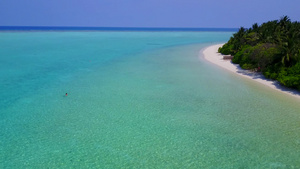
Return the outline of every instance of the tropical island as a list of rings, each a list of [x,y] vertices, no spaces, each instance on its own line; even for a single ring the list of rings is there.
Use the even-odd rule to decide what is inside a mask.
[[[248,29],[241,27],[238,32],[233,35],[228,42],[218,49],[218,52],[225,55],[233,55],[232,62],[239,65],[243,69],[252,70],[257,72],[261,72],[267,78],[277,81],[284,86],[295,89],[300,90],[300,22],[292,22],[287,15],[278,20],[271,21],[258,25],[257,23],[253,24],[251,28]]]

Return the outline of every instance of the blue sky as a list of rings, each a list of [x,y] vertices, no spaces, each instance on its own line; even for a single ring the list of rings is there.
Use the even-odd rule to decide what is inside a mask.
[[[277,19],[287,14],[293,21],[300,21],[300,13],[299,8],[300,4],[300,0],[0,0],[0,26],[85,26],[108,27],[182,27],[195,28],[199,27],[210,28],[237,28],[242,26],[249,27],[256,22],[260,24],[266,21]]]

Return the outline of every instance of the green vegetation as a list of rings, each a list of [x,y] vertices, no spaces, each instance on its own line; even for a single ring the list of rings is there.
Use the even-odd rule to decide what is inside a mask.
[[[279,20],[270,21],[262,24],[263,25],[254,24],[252,28],[246,29],[241,27],[238,32],[234,34],[226,44],[219,48],[219,52],[226,55],[230,55],[234,56],[232,62],[240,65],[244,69],[249,69],[255,71],[261,71],[265,77],[279,81],[282,85],[300,90],[300,22],[292,22],[286,15]]]

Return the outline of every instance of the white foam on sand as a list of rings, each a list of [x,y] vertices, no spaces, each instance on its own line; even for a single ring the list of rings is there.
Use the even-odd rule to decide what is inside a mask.
[[[279,84],[279,82],[267,79],[260,73],[242,69],[240,67],[238,64],[234,64],[229,60],[224,60],[222,54],[218,53],[218,48],[222,46],[224,44],[220,44],[216,45],[213,45],[206,48],[203,51],[204,58],[208,61],[221,67],[231,72],[239,75],[246,78],[251,79],[262,84],[267,86],[278,91],[283,92],[292,96],[296,97],[300,99],[300,92],[293,90],[287,88]]]

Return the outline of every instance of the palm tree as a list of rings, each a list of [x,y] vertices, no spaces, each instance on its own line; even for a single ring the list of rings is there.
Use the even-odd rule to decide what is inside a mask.
[[[233,49],[235,53],[242,47],[243,43],[243,37],[246,33],[246,29],[243,27],[241,27],[238,32],[234,34]]]
[[[259,27],[257,23],[256,23],[252,25],[252,29],[254,32],[258,32]]]
[[[299,24],[296,22],[292,23],[288,17],[284,15],[279,22],[279,25],[277,31],[277,35],[278,43],[281,49],[282,53],[282,64],[285,66],[291,66],[296,63],[299,59],[299,52],[300,48],[299,46],[300,32],[299,28],[300,28]]]

